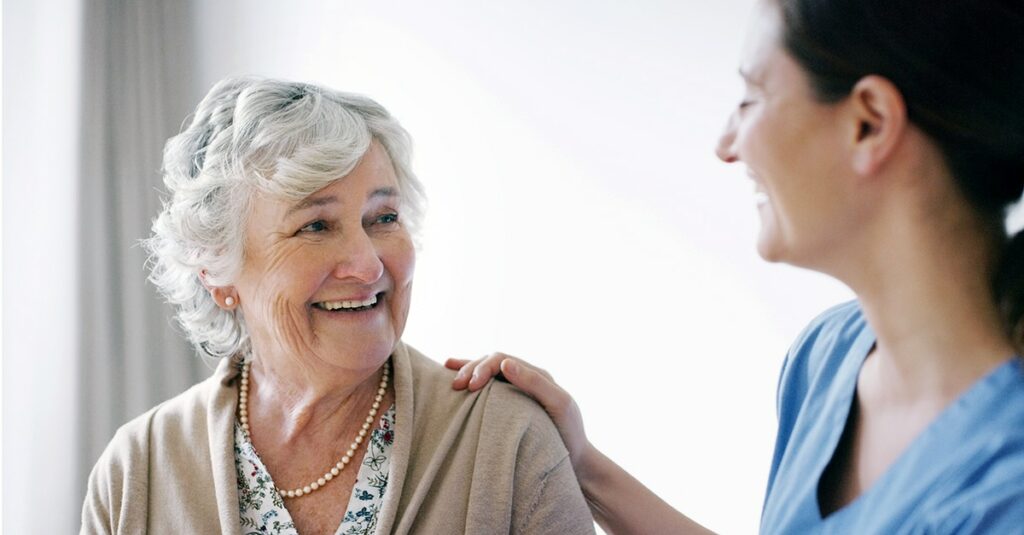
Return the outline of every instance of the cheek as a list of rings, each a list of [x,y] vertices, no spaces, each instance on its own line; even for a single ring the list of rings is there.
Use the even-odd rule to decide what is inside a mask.
[[[298,308],[284,296],[279,296],[272,300],[270,310],[273,315],[268,319],[273,328],[275,339],[281,341],[281,346],[293,348],[306,345],[306,336],[309,330],[309,321],[308,312],[303,308]]]
[[[411,239],[407,236],[402,236],[388,242],[381,250],[381,259],[395,286],[395,291],[401,291],[411,284],[415,268],[415,251]]]
[[[329,275],[331,271],[331,265],[315,251],[306,251],[294,248],[289,250],[283,250],[267,259],[262,269],[256,270],[254,278],[257,290],[266,298],[275,301],[275,306],[304,306],[307,300]]]
[[[408,314],[411,296],[411,288],[415,267],[415,251],[410,239],[406,239],[391,243],[381,256],[384,266],[394,286],[393,297],[391,304],[392,314],[397,323],[403,324]]]
[[[323,268],[324,262],[308,255],[299,255],[294,251],[282,251],[253,262],[243,268],[242,282],[239,286],[240,297],[251,329],[266,331],[281,339],[293,339],[308,320],[307,301],[330,271]]]
[[[770,110],[759,111],[744,122],[738,134],[739,140],[738,144],[742,159],[747,162],[758,175],[770,175],[761,177],[767,179],[792,165],[797,154],[793,154],[796,148],[791,141],[792,137],[791,129],[787,127],[786,121],[779,117]]]
[[[758,176],[759,181],[766,186],[776,167],[771,152],[772,147],[765,141],[772,138],[765,133],[766,129],[762,120],[754,118],[744,120],[737,130],[735,144],[736,154],[739,160],[749,171]]]
[[[800,184],[804,178],[813,178],[816,160],[823,147],[816,146],[816,138],[812,133],[795,126],[793,118],[766,111],[762,114],[747,121],[740,133],[739,148],[742,158],[757,176],[772,197],[773,204],[784,203],[791,197],[795,196],[799,197],[806,184]]]

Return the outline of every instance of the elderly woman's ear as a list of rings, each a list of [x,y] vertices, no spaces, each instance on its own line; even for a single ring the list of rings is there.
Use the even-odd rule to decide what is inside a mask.
[[[238,303],[238,299],[233,286],[213,286],[208,283],[206,270],[199,271],[199,277],[203,285],[220,308],[227,310],[234,310]]]

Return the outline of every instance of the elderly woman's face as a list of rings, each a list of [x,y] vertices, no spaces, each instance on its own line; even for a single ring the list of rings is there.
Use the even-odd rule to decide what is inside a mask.
[[[257,198],[246,229],[245,256],[241,274],[235,286],[256,355],[260,358],[292,358],[307,362],[310,358],[341,369],[364,369],[378,366],[390,355],[402,333],[408,313],[415,257],[411,238],[401,219],[398,182],[387,152],[375,141],[354,171],[297,203],[261,196]]]

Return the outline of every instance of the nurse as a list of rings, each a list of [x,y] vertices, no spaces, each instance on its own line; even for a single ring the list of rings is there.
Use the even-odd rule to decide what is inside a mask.
[[[1007,235],[1006,212],[1024,191],[1024,1],[1007,0],[763,0],[739,67],[747,92],[728,121],[716,152],[725,163],[742,163],[757,186],[761,227],[757,249],[764,259],[822,271],[850,286],[858,299],[824,312],[805,329],[786,356],[778,391],[778,432],[762,517],[762,533],[1022,533],[1024,519],[1024,234]],[[699,533],[705,530],[668,505],[595,448],[586,438],[577,404],[543,371],[508,355],[495,354],[473,362],[449,361],[450,368],[461,368],[453,386],[476,391],[498,372],[543,403],[559,426],[592,513],[608,533]]]

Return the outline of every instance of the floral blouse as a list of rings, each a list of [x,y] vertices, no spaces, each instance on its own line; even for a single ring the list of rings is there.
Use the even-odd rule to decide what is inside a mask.
[[[237,479],[241,525],[245,534],[297,535],[297,531],[281,497],[276,491],[271,477],[252,445],[247,439],[239,423],[235,423],[234,454]],[[390,453],[394,438],[395,408],[393,404],[380,418],[378,427],[371,433],[344,517],[334,535],[368,535],[374,532],[388,482]]]

